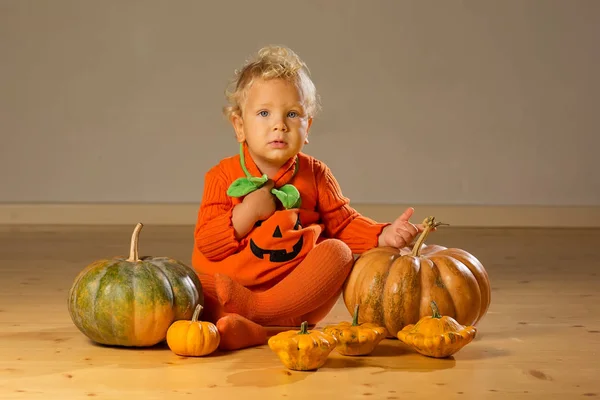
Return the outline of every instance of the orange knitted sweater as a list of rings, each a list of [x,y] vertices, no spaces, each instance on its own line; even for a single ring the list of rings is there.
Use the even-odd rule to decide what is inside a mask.
[[[349,205],[349,200],[343,195],[337,182],[330,170],[324,163],[301,152],[297,158],[299,165],[295,173],[295,159],[289,160],[273,179],[276,188],[288,183],[293,184],[301,194],[301,205],[299,209],[279,209],[268,220],[257,226],[244,238],[236,240],[231,220],[233,207],[244,199],[227,196],[226,192],[231,183],[238,178],[245,176],[238,155],[224,159],[206,173],[203,196],[198,213],[194,236],[194,245],[191,263],[198,273],[206,274],[225,273],[243,285],[249,287],[272,283],[279,280],[301,261],[304,255],[324,238],[336,238],[346,243],[356,255],[378,245],[378,235],[388,223],[378,223],[360,214]],[[280,243],[278,248],[291,250],[299,237],[303,237],[303,250],[296,259],[275,263],[267,257],[257,257],[256,242],[260,239],[263,244],[266,240],[272,245],[275,237]],[[262,176],[244,144],[244,156],[247,170],[255,177]]]

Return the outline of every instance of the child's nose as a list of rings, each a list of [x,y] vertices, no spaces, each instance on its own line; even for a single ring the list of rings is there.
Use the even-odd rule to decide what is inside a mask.
[[[281,131],[285,132],[287,131],[287,127],[284,121],[283,120],[279,120],[275,125],[274,129],[277,131]]]

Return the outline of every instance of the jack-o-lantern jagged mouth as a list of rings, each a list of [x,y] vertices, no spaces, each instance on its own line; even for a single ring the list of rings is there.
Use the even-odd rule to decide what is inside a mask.
[[[258,258],[263,259],[265,254],[269,254],[270,258],[268,259],[272,262],[285,262],[293,260],[300,252],[303,246],[303,238],[302,235],[293,247],[292,251],[288,252],[284,249],[267,250],[261,248],[250,238],[250,247],[253,254]]]

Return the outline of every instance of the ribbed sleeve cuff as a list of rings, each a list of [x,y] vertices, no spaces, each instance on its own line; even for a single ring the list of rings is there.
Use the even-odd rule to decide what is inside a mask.
[[[339,238],[347,244],[355,254],[360,254],[370,249],[378,246],[378,239],[384,227],[390,225],[390,223],[379,223],[367,217],[359,216],[352,220],[341,233]]]

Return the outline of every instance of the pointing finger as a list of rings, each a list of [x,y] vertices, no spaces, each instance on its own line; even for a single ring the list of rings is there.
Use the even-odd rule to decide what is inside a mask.
[[[400,220],[404,221],[408,221],[413,214],[414,212],[414,208],[410,207],[408,208],[407,208],[399,218]]]

